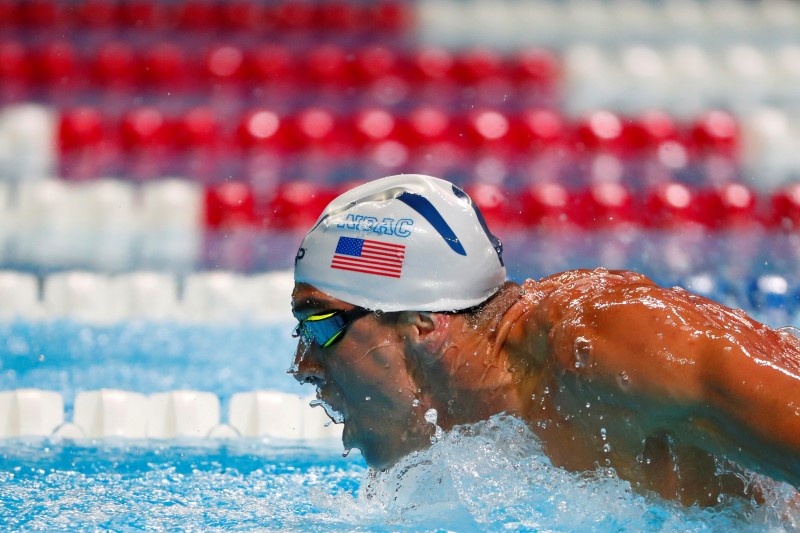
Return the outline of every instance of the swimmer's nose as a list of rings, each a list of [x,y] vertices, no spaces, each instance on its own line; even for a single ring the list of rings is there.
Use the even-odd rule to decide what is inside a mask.
[[[303,383],[309,383],[313,385],[320,384],[324,379],[324,369],[321,364],[320,359],[317,357],[315,347],[301,341],[298,345],[292,365],[288,372],[293,375],[298,382]]]

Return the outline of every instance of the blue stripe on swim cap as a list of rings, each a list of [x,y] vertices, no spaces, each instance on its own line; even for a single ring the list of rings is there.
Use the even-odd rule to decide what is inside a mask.
[[[424,197],[418,194],[405,191],[397,196],[397,199],[403,202],[423,216],[443,238],[453,251],[463,256],[468,255],[456,235],[432,203]]]
[[[463,190],[456,186],[452,185],[453,192],[457,197],[469,200],[472,206],[480,224],[497,254],[501,266],[504,267],[503,252],[503,245],[499,238],[498,238],[490,231],[483,215],[478,206]]]

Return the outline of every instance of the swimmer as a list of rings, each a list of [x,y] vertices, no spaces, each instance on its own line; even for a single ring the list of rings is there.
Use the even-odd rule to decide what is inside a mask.
[[[525,420],[554,464],[575,472],[610,467],[636,489],[690,504],[713,505],[722,494],[754,495],[735,464],[800,488],[800,340],[791,334],[770,328],[737,311],[678,288],[661,288],[644,276],[628,271],[578,270],[520,283],[506,281],[502,244],[491,234],[476,206],[464,192],[444,180],[420,175],[402,175],[380,179],[352,189],[331,202],[303,240],[296,258],[292,310],[299,323],[294,333],[300,338],[291,372],[299,382],[316,385],[318,400],[335,422],[343,422],[344,449],[358,448],[370,467],[384,470],[409,453],[429,447],[434,430],[424,414],[434,408],[443,431],[505,413]]]

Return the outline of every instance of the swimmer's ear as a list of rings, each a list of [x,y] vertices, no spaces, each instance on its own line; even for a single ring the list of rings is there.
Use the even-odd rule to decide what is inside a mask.
[[[438,351],[443,345],[447,337],[450,320],[450,315],[422,311],[402,312],[399,323],[403,331],[403,335],[410,348],[417,349],[421,348],[430,353]]]

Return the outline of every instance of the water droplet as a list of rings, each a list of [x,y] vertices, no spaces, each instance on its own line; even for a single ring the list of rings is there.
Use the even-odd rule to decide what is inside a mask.
[[[323,400],[319,399],[314,399],[308,404],[312,407],[321,406],[325,411],[328,416],[332,419],[334,423],[339,424],[344,423],[344,415],[335,409],[329,404]]]
[[[590,402],[586,402],[585,406],[587,409],[591,408],[591,404]]]
[[[38,358],[39,363],[40,362],[44,362],[45,360],[45,356],[44,354],[40,354]]]
[[[370,396],[366,396],[365,399],[365,401],[370,401],[371,399],[371,397]]]
[[[420,405],[420,401],[418,399],[414,399],[411,405],[414,407],[418,407]]]
[[[436,424],[438,419],[438,412],[436,409],[432,408],[426,411],[424,415],[426,421],[431,424]]]
[[[617,378],[617,382],[619,386],[623,391],[627,391],[630,387],[630,382],[629,377],[625,371],[623,371],[618,374]]]
[[[605,441],[607,440],[607,431],[604,427],[600,429],[600,435],[602,440]]]
[[[575,339],[574,348],[574,353],[575,357],[574,366],[577,369],[587,368],[590,362],[591,352],[592,347],[590,341],[584,337],[580,336]]]
[[[342,457],[348,457],[348,456],[351,452],[351,448],[345,448],[343,452],[342,453]]]

